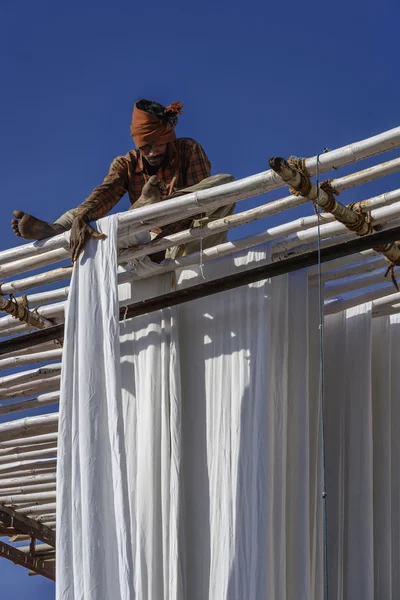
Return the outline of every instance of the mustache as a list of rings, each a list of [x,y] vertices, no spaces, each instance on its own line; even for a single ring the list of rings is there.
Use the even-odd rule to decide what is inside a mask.
[[[157,155],[152,157],[147,157],[146,161],[147,160],[149,162],[158,160],[162,158],[163,158],[164,155],[163,154],[159,154],[161,155]]]

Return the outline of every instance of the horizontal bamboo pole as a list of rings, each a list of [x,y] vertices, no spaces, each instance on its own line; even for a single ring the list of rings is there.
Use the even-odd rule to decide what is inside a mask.
[[[0,464],[0,472],[12,471],[23,468],[48,467],[55,467],[57,461],[53,458],[48,458],[42,459],[36,459],[20,460],[5,464]]]
[[[55,466],[43,465],[45,466],[25,467],[20,469],[22,470],[14,471],[11,473],[4,473],[0,472],[0,485],[2,485],[2,482],[8,478],[21,478],[25,477],[42,475],[51,473],[55,470]]]
[[[42,434],[57,431],[58,427],[58,413],[52,413],[52,414],[29,417],[4,423],[0,423],[0,442],[12,439],[30,437],[35,433]]]
[[[340,280],[325,284],[325,298],[333,297],[355,290],[361,289],[373,285],[385,282],[385,274],[388,268],[382,268],[369,273],[367,273],[350,277],[344,280]]]
[[[51,365],[47,365],[28,371],[11,374],[0,378],[0,391],[14,386],[28,382],[34,382],[39,379],[44,379],[47,377],[53,377],[61,373],[61,363]]]
[[[271,260],[275,261],[286,260],[289,257],[300,255],[317,249],[317,237],[313,236],[311,240],[297,245],[293,244],[289,241],[290,248],[287,248],[283,251],[278,252],[274,246]],[[350,232],[340,234],[336,232],[336,235],[332,236],[326,232],[324,232],[324,236],[321,241],[321,247],[324,248],[332,247],[345,242],[357,239],[357,235]],[[380,222],[380,229],[382,232],[396,229],[400,224],[400,218],[397,218],[390,221]]]
[[[54,522],[56,518],[56,513],[54,512],[52,513],[50,513],[42,515],[33,515],[32,518],[36,521],[40,523],[46,523],[46,524],[52,521]]]
[[[388,265],[387,261],[383,256],[379,255],[362,261],[348,264],[329,271],[325,271],[322,275],[321,279],[323,283],[334,281],[360,274],[364,274],[376,271],[376,270]],[[318,283],[318,274],[309,277],[309,283],[314,284]]]
[[[40,287],[46,284],[53,283],[70,278],[72,274],[73,267],[62,267],[54,270],[27,277],[13,282],[0,283],[0,293],[3,295],[19,293],[35,287]]]
[[[17,477],[13,477],[6,479],[0,479],[0,490],[7,489],[17,486],[24,486],[24,485],[29,487],[38,485],[51,484],[51,485],[56,482],[56,475],[55,471],[51,472],[50,471],[47,473]]]
[[[19,402],[16,402],[1,406],[0,407],[0,416],[2,415],[14,413],[22,411],[30,410],[47,405],[55,404],[59,402],[60,392],[56,391],[57,392],[52,392],[38,395],[37,397]]]
[[[182,216],[202,213],[204,208],[208,208],[216,203],[221,206],[267,192],[282,186],[282,181],[270,170],[238,181],[207,189],[131,211],[119,214],[120,229],[133,228],[133,225],[146,221],[154,222],[155,219],[165,216],[174,211],[180,212]],[[399,127],[320,155],[319,160],[319,173],[324,173],[332,169],[350,164],[400,146],[400,127]],[[62,234],[53,238],[39,242],[35,242],[0,252],[0,264],[4,265],[10,262],[40,254],[60,248],[66,248],[68,243],[66,234]],[[306,166],[311,175],[316,173],[317,157],[306,159]]]
[[[48,544],[36,544],[35,547],[35,554],[39,554],[45,552],[54,551],[54,547]],[[28,554],[30,551],[30,546],[28,545],[26,546],[22,546],[18,547],[19,552],[20,551]]]
[[[30,460],[34,458],[55,457],[57,456],[57,447],[50,448],[40,449],[26,452],[16,453],[10,455],[0,456],[0,470],[3,466],[11,464],[9,461],[17,460],[20,464],[21,461]]]
[[[58,434],[57,432],[51,433],[39,435],[34,435],[30,437],[27,437],[12,439],[0,442],[0,448],[1,450],[18,446],[30,446],[35,444],[52,443],[58,439]]]
[[[0,400],[15,399],[13,398],[27,397],[47,392],[55,391],[60,389],[60,375],[46,379],[42,379],[32,382],[25,383],[17,386],[11,387],[6,390],[0,390]]]
[[[52,290],[27,295],[27,299],[29,306],[35,306],[44,304],[50,302],[55,302],[65,300],[68,296],[69,287],[65,287],[63,288],[59,288]]]
[[[37,492],[53,491],[56,490],[56,483],[55,478],[53,482],[45,483],[35,485],[21,486],[21,485],[13,487],[6,488],[2,486],[0,488],[0,496],[6,496],[27,494]]]
[[[358,253],[353,255],[346,256],[329,262],[321,266],[321,272],[324,273],[329,272],[340,267],[343,267],[347,265],[354,265],[360,261],[363,261],[369,258],[377,258],[377,254],[374,250],[370,249]],[[318,275],[318,267],[313,265],[308,271],[309,276]],[[378,258],[383,258],[380,254]]]
[[[343,298],[339,297],[325,302],[324,311],[325,316],[339,312],[383,297],[391,295],[394,289],[392,282],[384,285],[378,286],[372,290],[358,294],[355,294],[348,298]]]
[[[6,496],[0,495],[0,503],[8,505],[9,504],[13,505],[17,504],[30,503],[34,503],[42,501],[43,505],[47,501],[56,499],[56,491],[47,491],[45,492],[31,493],[21,494]]]
[[[62,358],[62,348],[60,348],[48,351],[12,357],[0,360],[0,370],[10,369],[10,368],[22,366],[28,364],[40,363],[46,362],[52,360],[58,360]]]
[[[0,449],[0,457],[9,456],[13,454],[20,454],[24,452],[28,452],[36,450],[40,450],[55,447],[56,443],[54,442],[49,442],[40,444],[26,445],[22,445],[20,446],[16,445],[12,447]]]
[[[18,508],[18,512],[19,514],[27,516],[31,515],[35,513],[47,514],[47,512],[56,510],[56,504],[54,503],[45,503],[47,504],[35,505],[28,507],[20,507]]]

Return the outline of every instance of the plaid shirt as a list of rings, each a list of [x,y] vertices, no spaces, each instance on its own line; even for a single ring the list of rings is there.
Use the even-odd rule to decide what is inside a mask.
[[[124,156],[117,157],[112,163],[108,174],[103,181],[77,209],[77,214],[84,214],[91,220],[96,220],[106,215],[128,191],[131,207],[139,199],[144,185],[151,177],[144,171],[143,158],[138,150],[133,150]],[[180,138],[168,144],[167,149],[167,158],[162,165],[156,175],[162,182],[161,188],[163,201],[175,191],[197,184],[210,175],[211,166],[210,162],[201,145],[191,138]],[[162,235],[168,235],[188,228],[195,217],[191,217],[162,227]]]

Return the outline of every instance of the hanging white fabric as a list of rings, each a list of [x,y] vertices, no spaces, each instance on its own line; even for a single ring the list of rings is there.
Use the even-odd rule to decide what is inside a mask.
[[[108,237],[100,244],[92,245],[74,274],[69,303],[63,373],[58,484],[57,599],[217,600],[316,599],[322,598],[322,531],[319,434],[317,301],[308,289],[306,272],[269,280],[118,323],[115,240],[115,224],[99,224]],[[268,259],[268,246],[204,264],[204,275],[208,280]],[[120,300],[134,300],[171,291],[171,275],[165,275],[121,287]],[[177,277],[177,288],[203,280],[197,270],[185,270]]]
[[[400,577],[399,573],[400,547],[398,543],[400,535],[400,480],[397,466],[400,460],[400,448],[398,432],[400,427],[399,399],[400,395],[400,315],[386,316],[372,319],[372,305],[367,304],[327,317],[325,325],[325,367],[326,448],[328,527],[329,595],[336,600],[393,600],[400,597]]]

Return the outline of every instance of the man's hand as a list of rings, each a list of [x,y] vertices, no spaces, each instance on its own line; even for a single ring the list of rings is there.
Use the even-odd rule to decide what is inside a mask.
[[[72,255],[72,262],[76,262],[78,259],[88,241],[92,237],[99,239],[104,239],[106,236],[94,230],[88,223],[87,217],[83,215],[75,216],[71,229],[70,238],[70,247]]]

